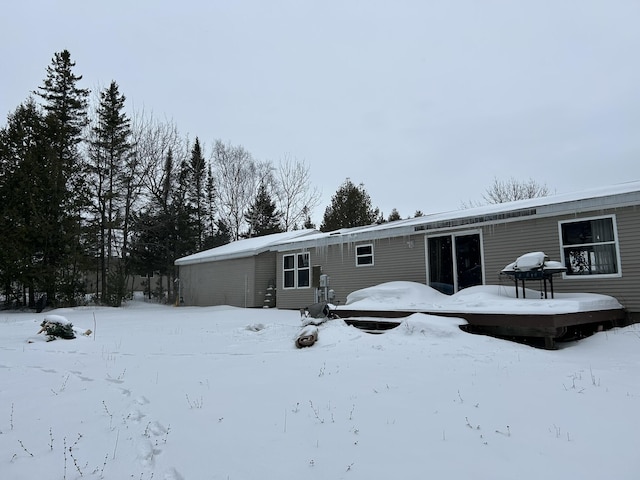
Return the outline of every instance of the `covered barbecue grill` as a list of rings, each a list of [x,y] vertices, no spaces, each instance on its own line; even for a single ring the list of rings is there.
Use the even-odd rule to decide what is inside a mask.
[[[516,290],[516,297],[519,298],[518,289],[518,281],[521,281],[523,299],[526,298],[525,287],[526,280],[535,280],[542,281],[543,285],[544,298],[548,299],[547,288],[547,282],[550,288],[551,298],[554,298],[553,285],[553,275],[567,271],[565,267],[560,262],[554,261],[550,261],[544,252],[531,252],[521,256],[514,262],[506,266],[500,273],[514,279]]]

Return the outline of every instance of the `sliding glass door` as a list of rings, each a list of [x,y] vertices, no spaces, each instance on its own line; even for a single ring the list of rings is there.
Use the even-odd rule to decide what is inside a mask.
[[[427,237],[427,281],[430,286],[446,294],[452,294],[460,290],[471,286],[483,284],[482,249],[480,233],[474,232]]]

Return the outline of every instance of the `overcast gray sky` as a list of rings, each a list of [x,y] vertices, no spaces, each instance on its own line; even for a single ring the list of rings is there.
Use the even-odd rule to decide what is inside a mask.
[[[42,83],[54,53],[68,48],[86,88],[106,87],[114,79],[132,108],[152,110],[156,116],[171,118],[183,134],[200,138],[207,149],[217,139],[246,147],[256,159],[277,161],[286,155],[307,162],[323,198],[313,217],[318,223],[330,199],[345,178],[362,184],[386,217],[395,206],[404,218],[419,209],[426,213],[458,209],[464,201],[479,200],[494,178],[531,178],[559,193],[640,179],[640,1],[634,0],[479,0],[309,1],[303,0],[191,1],[139,0],[100,2],[84,0],[24,0],[4,4],[0,25],[2,72],[0,79],[0,125],[6,125],[6,117]]]

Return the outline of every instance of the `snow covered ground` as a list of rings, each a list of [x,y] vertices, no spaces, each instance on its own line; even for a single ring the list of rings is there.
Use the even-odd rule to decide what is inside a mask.
[[[310,348],[296,349],[293,342],[300,329],[299,312],[225,307],[172,307],[133,302],[122,308],[73,308],[46,312],[68,318],[78,333],[77,339],[47,342],[38,331],[45,314],[0,312],[0,479],[230,479],[485,479],[640,479],[640,325],[607,331],[549,352],[489,337],[466,334],[457,327],[463,321],[414,313],[396,328],[379,335],[368,334],[335,319],[320,326],[318,342]],[[395,304],[407,301],[399,291]]]

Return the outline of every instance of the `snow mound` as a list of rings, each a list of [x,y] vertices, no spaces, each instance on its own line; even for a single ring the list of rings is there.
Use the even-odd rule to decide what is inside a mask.
[[[554,298],[541,299],[541,292],[530,289],[525,290],[526,297],[522,299],[522,290],[519,291],[520,298],[516,298],[514,286],[484,285],[465,288],[448,298],[448,302],[442,305],[442,310],[453,311],[467,311],[487,313],[518,313],[522,314],[531,313],[566,313],[616,309],[620,309],[624,307],[613,297],[605,295],[590,293],[555,293]]]
[[[71,325],[71,322],[65,317],[61,315],[60,315],[49,314],[44,317],[44,322],[61,325]]]
[[[347,296],[346,304],[353,308],[395,310],[404,310],[413,308],[417,308],[445,301],[449,297],[428,286],[414,282],[400,281],[393,281],[355,291]]]
[[[433,338],[448,338],[465,335],[465,334],[459,327],[468,323],[464,320],[459,318],[430,315],[416,313],[404,318],[398,328],[389,330],[387,334],[413,335],[418,334]]]

